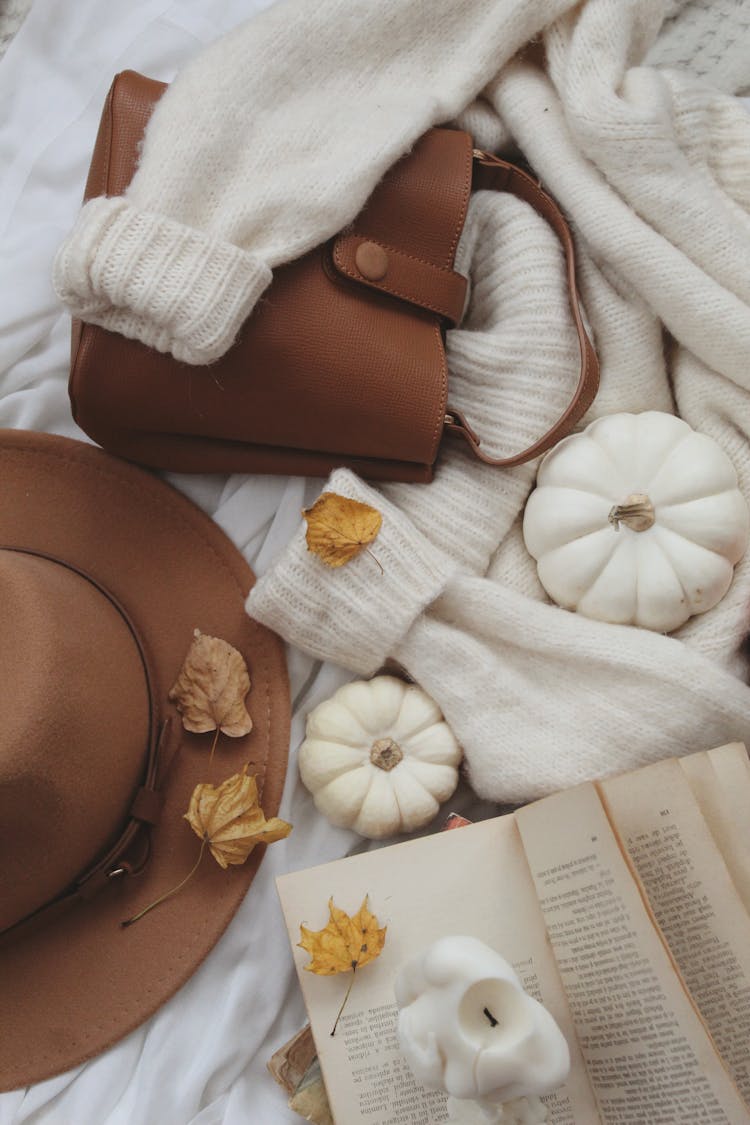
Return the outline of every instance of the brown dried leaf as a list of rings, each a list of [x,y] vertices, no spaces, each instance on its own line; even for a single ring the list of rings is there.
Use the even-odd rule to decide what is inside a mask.
[[[207,844],[211,853],[222,868],[244,863],[256,844],[273,842],[289,835],[293,826],[278,818],[267,820],[258,802],[258,792],[255,778],[246,774],[247,766],[241,772],[228,778],[217,787],[207,783],[196,785],[185,818],[201,840]]]
[[[203,733],[217,729],[231,737],[240,737],[249,733],[253,724],[244,702],[250,688],[250,680],[247,667],[241,654],[226,641],[202,633],[196,628],[193,640],[177,679],[168,696],[181,713],[184,728],[190,732]]]
[[[355,557],[375,539],[382,525],[382,517],[379,511],[367,504],[330,492],[324,492],[313,506],[302,513],[307,522],[306,542],[309,550],[316,555],[328,566],[341,567]]]
[[[329,975],[356,970],[379,956],[384,946],[387,927],[379,928],[377,918],[368,910],[368,899],[366,895],[358,913],[351,917],[333,904],[333,898],[329,899],[329,922],[323,930],[314,932],[300,925],[301,939],[299,945],[311,955],[312,960],[304,968],[318,975]]]

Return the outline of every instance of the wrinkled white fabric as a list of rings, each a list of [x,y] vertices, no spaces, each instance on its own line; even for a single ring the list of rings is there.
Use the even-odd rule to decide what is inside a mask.
[[[56,301],[49,278],[54,253],[77,213],[101,106],[113,73],[128,66],[166,81],[212,39],[267,5],[263,0],[75,0],[37,0],[0,68],[0,424],[81,436],[70,418],[67,396],[69,322]],[[273,883],[275,875],[370,847],[347,832],[331,828],[317,813],[297,777],[294,760],[307,710],[331,694],[349,674],[289,649],[294,711],[290,767],[281,813],[295,824],[293,835],[271,847],[245,902],[225,935],[187,985],[148,1022],[104,1054],[72,1072],[28,1089],[0,1095],[0,1125],[294,1125],[298,1120],[264,1069],[268,1056],[303,1023],[304,1013]],[[261,574],[287,542],[298,524],[300,507],[314,499],[321,482],[213,476],[174,479],[176,484],[215,517]],[[676,370],[686,408],[696,409],[707,393],[708,376],[687,357]],[[450,804],[477,820],[494,811],[462,789]],[[496,115],[488,115],[480,102],[466,116],[489,135],[502,140]],[[634,393],[649,382],[650,370],[636,362],[650,347],[630,356]],[[625,341],[632,321],[640,323],[637,305],[623,298],[619,325]],[[605,388],[603,404],[614,410],[618,404]],[[586,300],[593,317],[596,298],[590,285]],[[507,551],[518,551],[518,538],[509,538]],[[681,51],[678,21],[672,46]],[[529,573],[515,567],[519,586]],[[745,410],[739,390],[735,409]],[[721,653],[721,636],[711,641]]]
[[[641,57],[663,22],[665,0],[588,5],[580,22],[575,0],[377,0],[327,0],[314,6],[282,4],[220,39],[181,71],[156,108],[146,130],[138,170],[121,198],[88,201],[55,260],[56,291],[75,314],[197,365],[221,357],[271,278],[271,270],[327,240],[355,217],[382,175],[429,127],[455,118],[486,88],[491,91],[516,53],[545,33],[550,51],[556,38],[565,38],[567,21],[577,29],[572,51],[562,51],[583,99],[615,82],[590,83],[586,76],[600,65],[622,67]],[[685,3],[676,17],[669,44],[690,59],[710,33],[714,52],[743,39],[742,13],[728,9],[718,27]],[[597,109],[609,124],[612,140],[623,136],[611,97]],[[689,179],[683,193],[665,193],[661,204],[668,207],[672,197],[696,196]],[[621,121],[632,124],[632,98],[626,90]],[[575,111],[575,93],[567,102]]]
[[[37,0],[0,67],[0,426],[41,430],[84,439],[71,419],[67,394],[69,320],[51,291],[50,272],[54,252],[77,212],[103,100],[114,72],[129,66],[166,81],[209,40],[262,7],[262,0],[135,0],[113,5],[110,0]],[[76,1070],[23,1090],[0,1094],[0,1125],[295,1125],[299,1120],[266,1070],[266,1061],[306,1020],[274,884],[276,874],[337,858],[364,845],[353,833],[333,828],[316,812],[296,773],[295,752],[303,736],[305,713],[350,677],[346,672],[289,651],[294,712],[291,759],[281,814],[295,825],[291,837],[270,847],[253,886],[227,932],[188,984],[150,1020],[110,1050]],[[176,484],[219,522],[259,573],[287,541],[298,521],[300,508],[313,499],[320,483],[298,479],[200,476],[173,478]],[[463,787],[453,804],[467,815],[478,816],[490,812]]]
[[[366,556],[334,572],[307,551],[301,531],[250,595],[247,611],[308,652],[368,675],[390,656],[436,698],[464,749],[468,777],[478,794],[499,801],[523,801],[581,781],[643,765],[658,758],[748,736],[750,697],[742,642],[748,628],[750,553],[738,564],[729,594],[708,613],[697,615],[672,638],[587,619],[547,603],[519,528],[535,465],[498,473],[473,461],[464,451],[448,447],[440,458],[434,483],[368,489],[351,474],[338,470],[325,488],[363,498],[384,513],[376,549],[384,558],[384,580],[369,572]],[[649,0],[589,0],[552,22],[543,33],[545,53],[530,50],[509,61],[483,91],[483,116],[475,123],[480,138],[493,119],[517,143],[548,190],[563,206],[575,230],[582,294],[601,362],[602,386],[588,418],[619,411],[674,411],[725,449],[737,470],[741,492],[750,495],[750,118],[736,99],[690,74],[661,66],[658,36],[666,5]],[[516,451],[549,429],[562,412],[560,396],[573,381],[578,367],[559,249],[546,225],[519,200],[480,192],[472,198],[457,257],[473,283],[463,324],[447,334],[451,402],[475,423],[491,453]],[[443,551],[454,567],[427,606],[424,591],[436,586],[433,550]],[[620,581],[603,559],[599,583]]]

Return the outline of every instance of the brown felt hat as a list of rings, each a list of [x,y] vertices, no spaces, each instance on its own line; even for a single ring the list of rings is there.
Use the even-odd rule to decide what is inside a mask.
[[[277,637],[246,616],[243,603],[254,577],[238,551],[208,517],[165,483],[86,444],[48,435],[0,429],[0,1013],[0,1090],[14,1089],[57,1074],[99,1053],[148,1018],[187,980],[219,938],[246,893],[265,850],[257,846],[245,864],[222,871],[208,855],[185,888],[127,929],[120,923],[181,880],[194,864],[201,845],[183,817],[196,783],[218,783],[247,764],[257,778],[266,817],[275,815],[281,798],[289,742],[289,694],[283,647]],[[168,697],[196,629],[227,640],[245,656],[252,684],[247,703],[255,728],[244,738],[221,737],[209,766],[210,735],[187,735]]]

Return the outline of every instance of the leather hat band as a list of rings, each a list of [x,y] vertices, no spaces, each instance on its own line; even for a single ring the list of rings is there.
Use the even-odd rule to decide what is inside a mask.
[[[90,899],[113,879],[138,874],[148,862],[150,847],[150,829],[159,819],[162,799],[157,786],[164,779],[171,757],[166,754],[170,719],[158,724],[156,718],[154,679],[144,643],[134,622],[121,602],[97,580],[80,568],[54,555],[37,550],[0,544],[0,550],[37,557],[64,567],[89,583],[114,607],[132,636],[143,670],[146,688],[148,713],[148,739],[142,783],[132,801],[127,821],[115,842],[56,896],[0,931],[1,938],[42,917],[46,920],[49,914],[75,901]]]

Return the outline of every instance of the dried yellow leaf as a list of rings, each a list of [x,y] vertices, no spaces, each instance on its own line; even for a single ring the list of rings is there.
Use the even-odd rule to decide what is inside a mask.
[[[250,689],[250,680],[246,664],[241,654],[226,641],[202,633],[197,629],[178,677],[168,696],[181,713],[184,729],[198,734],[218,730],[231,737],[240,737],[249,733],[253,725],[244,701]]]
[[[217,787],[206,783],[198,784],[193,791],[188,810],[184,817],[201,840],[200,852],[192,869],[178,884],[162,894],[139,912],[121,923],[121,927],[129,927],[163,902],[178,893],[194,876],[200,865],[207,847],[223,869],[244,863],[255,846],[260,843],[269,843],[288,836],[292,829],[291,825],[277,817],[267,821],[258,801],[258,792],[255,778],[247,775],[247,764],[240,773],[232,775]]]
[[[379,956],[384,946],[387,926],[380,929],[377,918],[368,910],[368,896],[365,896],[359,911],[352,917],[334,905],[333,898],[329,899],[329,921],[325,928],[319,931],[311,931],[300,925],[301,941],[297,944],[311,955],[311,960],[304,968],[318,975],[332,975],[351,971],[352,976],[330,1033],[333,1036],[352,988],[356,971]]]
[[[258,792],[255,778],[246,774],[247,766],[241,772],[228,778],[217,787],[207,783],[196,785],[185,818],[201,840],[205,842],[217,862],[223,868],[244,863],[250,853],[257,844],[270,843],[288,836],[292,829],[290,824],[278,818],[267,820],[258,802]]]
[[[313,506],[302,513],[307,522],[306,541],[309,550],[316,555],[328,566],[339,567],[353,559],[375,539],[382,525],[382,516],[378,510],[362,502],[330,492],[324,492]]]
[[[387,927],[379,928],[377,918],[368,910],[368,899],[366,895],[358,913],[352,917],[334,905],[332,897],[329,901],[329,922],[323,930],[311,931],[300,925],[301,939],[299,945],[311,955],[312,960],[304,968],[318,975],[330,975],[355,970],[378,957],[384,946]]]

